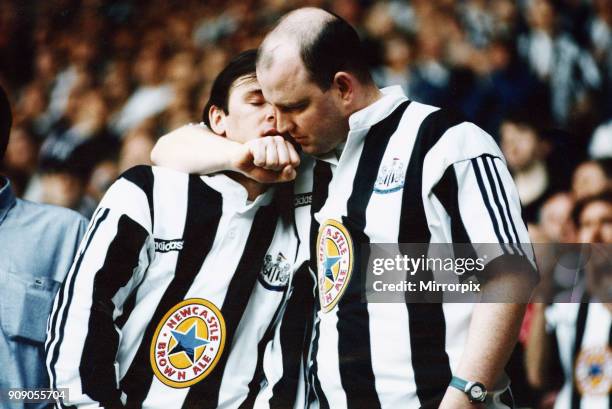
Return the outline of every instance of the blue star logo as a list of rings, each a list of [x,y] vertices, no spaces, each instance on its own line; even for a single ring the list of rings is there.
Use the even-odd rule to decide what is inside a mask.
[[[588,375],[591,377],[596,377],[602,375],[603,371],[600,365],[598,364],[591,364],[589,368]]]
[[[172,335],[177,343],[169,353],[171,355],[184,352],[190,360],[192,364],[195,363],[195,349],[199,347],[207,345],[210,341],[196,336],[196,322],[194,322],[190,328],[186,332],[182,332],[171,330]]]
[[[334,281],[334,277],[332,269],[339,261],[342,258],[339,256],[329,256],[325,253],[325,258],[323,263],[324,265],[325,271],[324,276],[329,279],[333,282]]]

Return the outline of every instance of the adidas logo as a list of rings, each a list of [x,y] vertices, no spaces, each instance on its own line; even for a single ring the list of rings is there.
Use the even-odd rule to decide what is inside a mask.
[[[163,253],[173,251],[179,251],[183,249],[184,240],[179,239],[171,240],[155,239],[155,251]]]

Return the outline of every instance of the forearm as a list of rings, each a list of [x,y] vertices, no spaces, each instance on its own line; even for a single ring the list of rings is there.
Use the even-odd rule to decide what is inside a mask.
[[[475,304],[473,311],[468,334],[461,358],[458,366],[454,368],[453,375],[469,381],[477,381],[483,383],[488,391],[494,391],[502,377],[504,368],[515,346],[526,308],[526,303],[486,303]],[[487,294],[528,294],[529,289],[533,289],[533,281],[528,280],[526,275],[519,273],[514,274],[510,273],[497,276],[487,281],[482,288],[483,298],[488,299]],[[454,388],[449,387],[445,395],[441,408],[449,408],[472,407],[466,395]]]
[[[253,138],[244,143],[239,143],[213,133],[205,127],[194,125],[187,125],[161,137],[153,149],[151,155],[151,160],[155,164],[188,173],[205,175],[222,171],[235,171],[261,183],[280,183],[294,180],[300,161],[299,155],[289,141],[278,135]]]
[[[545,303],[537,303],[533,305],[534,309],[533,319],[529,333],[528,342],[526,350],[525,363],[529,383],[536,388],[542,388],[544,385],[545,376],[549,363],[550,357],[551,337],[546,331],[545,316],[544,312],[546,307]]]
[[[482,303],[475,306],[473,313],[468,336],[460,362],[457,368],[453,371],[453,375],[466,380],[482,382],[489,391],[493,390],[497,382],[501,377],[505,366],[515,345],[525,308],[525,304],[495,303]],[[473,408],[483,408],[484,405],[476,406],[470,403],[467,396],[462,392],[450,386],[446,392],[440,408],[444,409]]]
[[[475,306],[466,345],[460,363],[455,372],[456,375],[464,379],[478,381],[484,384],[488,390],[492,390],[499,379],[516,343],[520,327],[525,310],[525,304],[502,303],[496,304],[483,303]]]
[[[233,170],[232,159],[238,156],[244,149],[244,145],[214,134],[208,128],[192,125],[186,125],[164,135],[158,140],[151,153],[151,159],[154,164],[188,173],[203,174],[209,174],[226,170]]]

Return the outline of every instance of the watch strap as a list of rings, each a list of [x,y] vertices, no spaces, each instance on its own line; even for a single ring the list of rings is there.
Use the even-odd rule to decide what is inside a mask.
[[[456,376],[452,376],[451,383],[450,381],[450,386],[451,386],[465,393],[467,392],[466,388],[468,385],[468,381],[462,379]]]

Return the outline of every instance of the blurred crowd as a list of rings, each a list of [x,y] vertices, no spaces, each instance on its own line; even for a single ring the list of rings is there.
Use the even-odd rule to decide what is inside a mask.
[[[232,56],[245,49],[257,47],[270,25],[288,10],[307,4],[334,11],[356,27],[362,36],[375,80],[379,86],[400,85],[412,100],[455,109],[488,131],[500,144],[517,186],[533,241],[541,243],[569,243],[581,241],[571,214],[577,201],[612,188],[612,2],[608,0],[380,0],[115,0],[55,0],[46,2],[31,0],[3,0],[0,4],[0,83],[8,90],[15,120],[6,156],[0,172],[9,177],[18,196],[74,209],[89,218],[108,186],[123,171],[135,165],[150,163],[150,151],[159,136],[188,122],[199,122],[212,80]]]
[[[89,216],[111,181],[122,171],[138,163],[148,163],[150,150],[158,136],[183,124],[199,120],[213,78],[233,54],[258,45],[267,29],[287,10],[304,5],[323,6],[344,18],[360,30],[376,82],[381,86],[400,84],[412,100],[456,109],[491,133],[500,142],[517,183],[527,219],[533,225],[541,223],[540,239],[558,240],[561,207],[610,183],[612,147],[612,7],[609,0],[413,0],[409,1],[335,0],[214,0],[210,1],[124,0],[56,0],[49,2],[7,0],[0,3],[0,83],[8,90],[14,107],[15,124],[3,168],[18,194],[28,199],[69,207]]]

